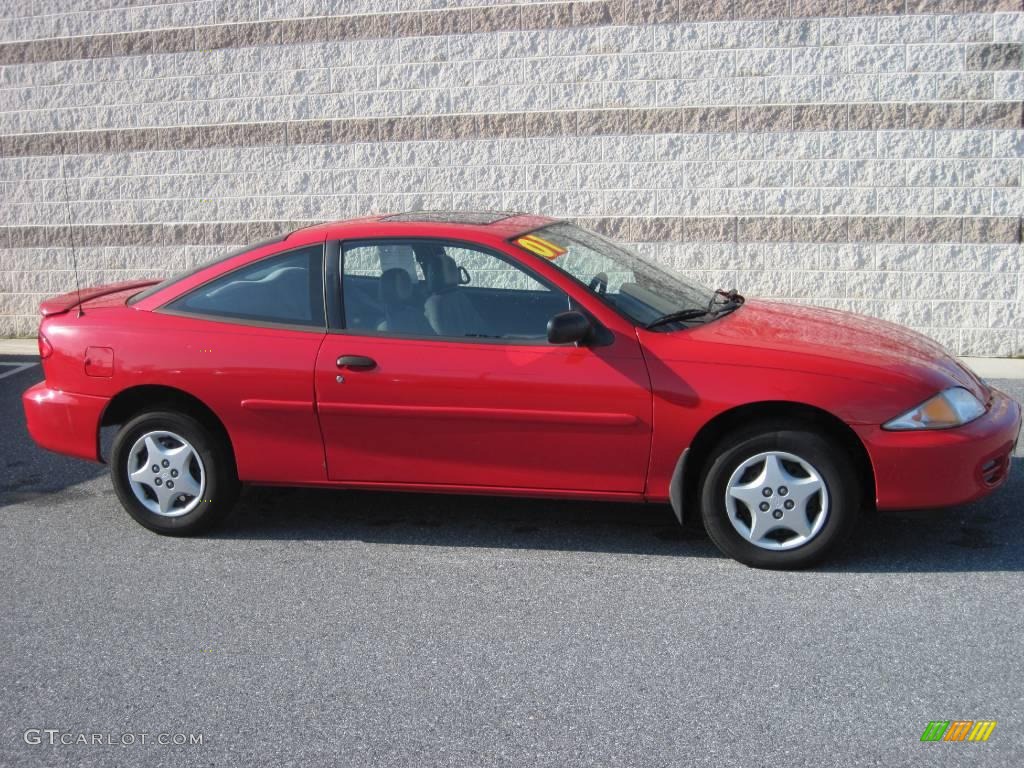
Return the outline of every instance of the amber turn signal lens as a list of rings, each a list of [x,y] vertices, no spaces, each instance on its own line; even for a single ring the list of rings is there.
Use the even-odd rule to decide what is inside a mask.
[[[954,426],[960,423],[960,419],[946,398],[942,397],[936,397],[923,404],[915,415],[914,420],[931,427],[938,428]]]
[[[980,417],[985,411],[985,406],[969,391],[961,387],[952,387],[941,392],[920,405],[882,425],[884,429],[898,431],[905,430],[942,429],[960,426]]]

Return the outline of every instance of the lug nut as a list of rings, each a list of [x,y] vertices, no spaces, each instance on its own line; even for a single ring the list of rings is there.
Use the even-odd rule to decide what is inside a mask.
[[[165,459],[161,461],[161,463],[164,468],[167,468],[169,465],[169,460]]]
[[[766,501],[760,503],[759,507],[761,511],[766,512],[768,511],[770,507],[769,503]]]
[[[783,517],[783,513],[781,509],[777,509],[773,511],[773,517],[776,519],[780,519]]]
[[[784,486],[780,486],[778,490],[779,495],[784,496],[788,494],[788,488]]]
[[[167,483],[167,487],[168,489],[172,489],[174,488],[174,484],[173,480],[168,480]]]
[[[154,484],[157,486],[161,486],[162,485],[162,481],[159,477],[154,480]]]
[[[159,468],[158,465],[154,464],[153,466],[152,464],[152,472],[157,473],[159,472]]]
[[[773,494],[771,488],[763,488],[762,493],[763,497],[769,497]]]
[[[178,474],[177,470],[171,470],[170,474],[172,478],[176,478],[178,475]]]
[[[793,501],[791,500],[787,500],[784,502],[784,506],[787,510],[792,509],[793,509],[795,505]]]

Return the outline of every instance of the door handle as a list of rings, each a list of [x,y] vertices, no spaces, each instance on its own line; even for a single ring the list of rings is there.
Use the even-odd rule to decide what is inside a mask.
[[[356,355],[342,355],[337,360],[337,366],[339,369],[362,370],[367,371],[376,368],[376,361],[369,357]]]

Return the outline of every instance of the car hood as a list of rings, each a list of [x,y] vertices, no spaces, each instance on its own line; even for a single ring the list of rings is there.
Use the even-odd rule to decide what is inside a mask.
[[[689,331],[692,341],[739,346],[756,351],[769,366],[772,358],[779,360],[779,367],[796,365],[810,372],[820,373],[813,365],[824,358],[839,365],[847,376],[872,380],[882,373],[927,382],[931,387],[963,386],[986,403],[990,393],[981,380],[947,353],[940,344],[921,334],[892,323],[848,312],[761,300],[750,300],[737,310],[718,320]]]

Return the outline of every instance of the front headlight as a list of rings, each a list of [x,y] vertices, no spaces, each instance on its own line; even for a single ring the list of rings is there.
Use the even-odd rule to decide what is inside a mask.
[[[960,426],[976,419],[985,412],[985,407],[972,393],[962,387],[954,387],[943,391],[920,405],[882,425],[885,430],[907,430],[942,429]]]

